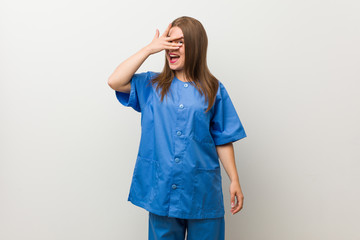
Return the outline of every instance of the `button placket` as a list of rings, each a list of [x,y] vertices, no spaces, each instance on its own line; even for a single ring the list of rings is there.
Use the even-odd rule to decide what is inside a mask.
[[[176,111],[177,116],[176,117],[175,132],[176,134],[174,139],[175,143],[173,163],[172,172],[172,180],[173,181],[169,182],[171,191],[169,202],[169,214],[176,213],[180,207],[179,208],[179,204],[181,204],[182,195],[189,190],[185,189],[183,183],[184,183],[183,164],[182,158],[186,149],[187,133],[186,129],[187,119],[187,102],[186,91],[188,91],[189,83],[183,83],[178,85],[177,86],[177,93],[179,94],[177,100],[177,105],[175,105]]]

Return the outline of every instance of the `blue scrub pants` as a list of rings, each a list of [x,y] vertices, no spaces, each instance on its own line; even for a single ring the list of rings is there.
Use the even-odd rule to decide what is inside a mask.
[[[203,219],[183,219],[164,216],[160,216],[153,213],[149,212],[149,240],[184,240],[186,229],[187,231],[187,240],[225,240],[225,222],[224,217],[219,218]]]

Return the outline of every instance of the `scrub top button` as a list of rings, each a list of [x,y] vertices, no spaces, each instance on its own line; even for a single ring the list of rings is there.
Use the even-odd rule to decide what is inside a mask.
[[[183,104],[180,104],[179,106],[180,108],[184,108]]]
[[[177,187],[174,183],[172,186],[172,189],[176,189]]]
[[[188,87],[188,84],[186,83],[185,82],[184,87]]]
[[[177,163],[181,160],[179,158],[175,158],[175,162]]]
[[[181,135],[181,131],[177,131],[177,135]]]

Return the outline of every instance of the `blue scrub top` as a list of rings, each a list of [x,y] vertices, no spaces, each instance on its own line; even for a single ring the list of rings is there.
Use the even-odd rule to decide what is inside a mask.
[[[128,200],[137,206],[141,207],[150,212],[164,216],[189,219],[198,219],[222,217],[225,213],[224,208],[221,178],[221,170],[217,153],[215,146],[239,140],[247,136],[240,120],[225,87],[220,81],[215,103],[209,112],[204,113],[207,108],[204,98],[190,82],[184,82],[174,77],[168,94],[164,96],[163,102],[160,101],[160,90],[156,91],[156,83],[153,87],[149,81],[159,73],[150,71],[134,74],[131,80],[131,93],[126,93],[115,91],[116,96],[120,103],[141,113],[141,138],[129,193]]]

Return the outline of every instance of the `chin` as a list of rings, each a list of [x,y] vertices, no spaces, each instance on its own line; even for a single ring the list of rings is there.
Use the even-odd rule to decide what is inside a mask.
[[[171,70],[178,70],[176,71],[180,70],[183,70],[183,66],[175,66],[169,63],[169,66]]]

